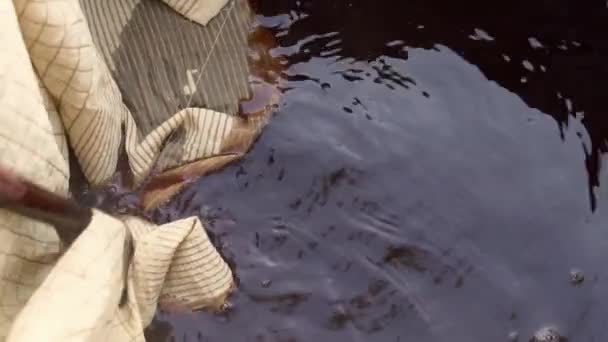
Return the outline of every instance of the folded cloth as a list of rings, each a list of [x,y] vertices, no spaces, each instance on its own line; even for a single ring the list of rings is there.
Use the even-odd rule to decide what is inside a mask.
[[[246,0],[201,0],[165,1],[169,6],[150,0],[0,0],[0,135],[0,160],[3,166],[45,189],[67,196],[69,183],[68,142],[89,182],[95,185],[104,184],[116,171],[121,142],[125,145],[135,185],[141,184],[157,166],[157,178],[152,177],[151,204],[168,198],[183,186],[185,178],[201,175],[243,155],[260,131],[266,119],[265,114],[249,117],[238,116],[238,100],[247,94],[247,69],[242,65],[248,14]],[[143,341],[142,329],[151,322],[157,303],[178,304],[189,309],[214,308],[222,304],[233,285],[232,273],[206,235],[200,220],[191,218],[158,226],[134,217],[114,218],[95,211],[94,220],[68,250],[64,249],[53,227],[0,209],[0,341]],[[120,35],[143,29],[128,26],[137,16],[137,9],[155,11],[190,28],[193,39],[217,45],[171,45],[196,56],[197,62],[221,65],[230,58],[237,64],[231,68],[215,67],[207,75],[204,67],[184,73],[168,72],[154,60],[144,58],[141,64],[134,57],[138,51],[125,52]],[[177,104],[173,111],[146,112],[151,106],[140,98],[155,99]],[[241,88],[231,96],[219,95],[220,103],[213,100],[223,86],[225,90]],[[101,25],[115,16],[125,20],[124,25]],[[175,74],[167,89],[155,82]],[[185,80],[182,95],[174,93],[175,84]],[[108,10],[112,17],[100,17],[101,9]],[[139,83],[155,83],[149,87],[136,88]],[[219,46],[219,57],[212,52],[212,46]],[[180,13],[170,17],[168,7]],[[225,28],[231,36],[218,36]],[[210,31],[199,31],[204,23]],[[160,49],[151,43],[146,48]]]
[[[92,222],[59,260],[19,314],[10,331],[8,341],[144,341],[143,330],[151,322],[159,300],[174,303],[191,310],[217,308],[223,303],[233,284],[232,272],[210,242],[199,220],[193,217],[156,227],[140,219],[126,218],[122,221],[96,211]],[[126,283],[126,301],[121,302]]]
[[[19,27],[13,3],[7,0],[0,0],[0,87],[0,160],[3,166],[46,189],[66,196],[68,192],[69,166],[63,127],[59,116],[46,95],[46,91],[40,86],[31,64]],[[21,310],[31,295],[42,282],[62,252],[59,239],[53,228],[45,224],[30,220],[0,209],[0,341],[5,338],[15,317]]]
[[[22,33],[34,68],[55,102],[75,155],[88,181],[93,185],[104,185],[117,170],[117,164],[123,141],[134,187],[141,185],[153,173],[158,176],[180,167],[219,157],[212,165],[228,163],[226,155],[241,157],[257,136],[265,122],[265,117],[244,117],[238,115],[238,102],[252,96],[248,86],[247,37],[252,19],[247,0],[187,0],[165,0],[171,7],[157,0],[14,0]],[[146,202],[157,204],[173,195],[180,187],[175,185],[172,192],[164,191],[164,197],[151,199]],[[199,165],[197,173],[188,177],[199,176],[208,171]]]

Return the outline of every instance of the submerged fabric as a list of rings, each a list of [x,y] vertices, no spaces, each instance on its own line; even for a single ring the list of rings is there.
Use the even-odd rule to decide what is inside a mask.
[[[251,19],[246,0],[167,0],[162,3],[154,0],[0,0],[0,109],[0,158],[2,165],[44,188],[68,196],[69,177],[68,142],[89,183],[102,186],[115,172],[122,145],[126,151],[135,187],[149,180],[144,199],[148,206],[156,205],[176,193],[188,179],[214,170],[244,154],[267,121],[265,114],[243,117],[238,115],[238,101],[249,98],[246,35]],[[232,272],[208,239],[199,218],[190,218],[157,227],[145,221],[130,217],[117,219],[96,211],[93,222],[66,252],[63,248],[53,227],[0,209],[0,340],[19,341],[143,341],[142,329],[151,321],[157,303],[178,304],[188,309],[215,308],[223,302],[233,285]],[[125,284],[128,292],[126,304],[118,306]]]

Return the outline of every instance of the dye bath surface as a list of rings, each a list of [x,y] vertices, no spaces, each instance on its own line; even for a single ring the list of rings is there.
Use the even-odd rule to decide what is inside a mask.
[[[539,1],[533,6],[524,1],[482,2],[333,0],[261,1],[257,1],[258,20],[276,36],[279,46],[271,52],[285,60],[283,95],[278,110],[251,152],[243,160],[214,175],[201,179],[154,215],[160,221],[197,214],[208,221],[210,233],[234,267],[240,285],[225,314],[158,314],[156,330],[164,330],[175,341],[513,341],[527,341],[542,327],[553,327],[570,341],[606,341],[608,309],[608,188],[602,183],[608,176],[601,166],[607,133],[608,44],[603,37],[608,30],[608,10],[604,1]]]

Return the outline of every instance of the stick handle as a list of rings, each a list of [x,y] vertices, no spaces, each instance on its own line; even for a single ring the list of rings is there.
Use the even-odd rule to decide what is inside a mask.
[[[54,226],[61,240],[66,243],[71,243],[90,223],[92,219],[92,209],[80,205],[75,201],[58,195],[50,191],[44,189],[28,181],[20,178],[6,168],[0,167],[0,207],[7,209],[32,219],[38,220]]]

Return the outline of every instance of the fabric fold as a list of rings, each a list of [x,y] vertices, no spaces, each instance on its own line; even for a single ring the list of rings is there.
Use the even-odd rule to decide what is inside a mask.
[[[187,310],[198,310],[202,309],[217,310],[223,304],[233,285],[232,272],[217,250],[211,243],[200,220],[193,217],[173,222],[160,226],[155,226],[141,219],[131,217],[124,220],[133,235],[135,242],[135,251],[130,276],[132,280],[143,321],[146,326],[151,322],[158,302],[169,305],[178,305]]]
[[[134,188],[139,186],[152,174],[157,174],[221,154],[223,142],[230,134],[237,121],[247,121],[238,115],[239,102],[251,97],[247,56],[247,34],[251,27],[252,16],[246,0],[120,0],[14,0],[23,37],[36,72],[56,105],[74,153],[87,180],[94,186],[105,185],[117,170],[118,160],[124,143]],[[260,132],[254,129],[250,135],[254,137]]]
[[[232,271],[212,244],[198,218],[189,218],[158,226],[134,217],[126,217],[120,220],[95,210],[93,221],[59,260],[19,314],[10,331],[7,342],[50,341],[144,341],[143,330],[152,320],[158,304],[177,305],[186,310],[210,309],[217,310],[224,303],[234,284]],[[126,293],[126,302],[121,301]]]
[[[16,10],[19,15],[19,22],[29,55],[38,76],[56,104],[71,145],[83,171],[91,183],[99,184],[109,179],[116,169],[119,152],[117,147],[120,143],[122,119],[126,110],[117,86],[111,77],[103,61],[98,55],[79,3],[75,0],[14,0]]]
[[[15,9],[12,1],[0,1],[0,53],[0,107],[3,111],[0,115],[0,160],[5,168],[14,172],[43,188],[67,196],[68,188],[69,169],[64,131],[57,113],[46,95],[46,90],[41,87],[33,70],[19,26]],[[4,340],[12,323],[16,316],[26,304],[29,298],[50,271],[62,252],[57,234],[51,226],[25,218],[0,208],[0,340]]]
[[[232,0],[234,5],[226,8],[226,1],[167,1],[168,6],[157,0],[0,0],[0,86],[0,157],[2,165],[47,190],[67,196],[69,184],[68,142],[88,181],[93,185],[103,185],[116,171],[123,140],[136,184],[142,183],[156,167],[160,176],[172,171],[181,180],[174,184],[183,186],[183,177],[203,175],[211,166],[197,164],[204,160],[216,166],[241,157],[261,130],[260,119],[238,116],[239,101],[250,96],[246,58],[246,37],[251,17],[246,0]],[[143,328],[150,323],[158,302],[193,309],[214,309],[223,304],[233,285],[232,272],[210,241],[199,218],[190,218],[160,226],[132,217],[117,219],[97,211],[92,223],[67,251],[61,244],[53,227],[0,209],[0,340],[21,341],[143,341]],[[126,52],[126,42],[157,18],[185,32],[193,41],[173,43],[169,55],[180,56],[179,50],[190,57],[173,61],[180,69],[161,67],[153,60],[129,64],[137,54],[156,55],[159,47],[145,37],[149,50]],[[153,196],[155,203],[174,194],[175,186],[153,188],[163,195]],[[148,99],[159,99],[170,105],[155,114],[149,110],[159,107]],[[207,59],[212,67],[208,73],[193,70]],[[211,53],[210,41],[218,41],[216,53]],[[161,87],[136,87],[143,82]],[[168,84],[159,81],[177,75]],[[121,25],[110,24],[119,17]]]

